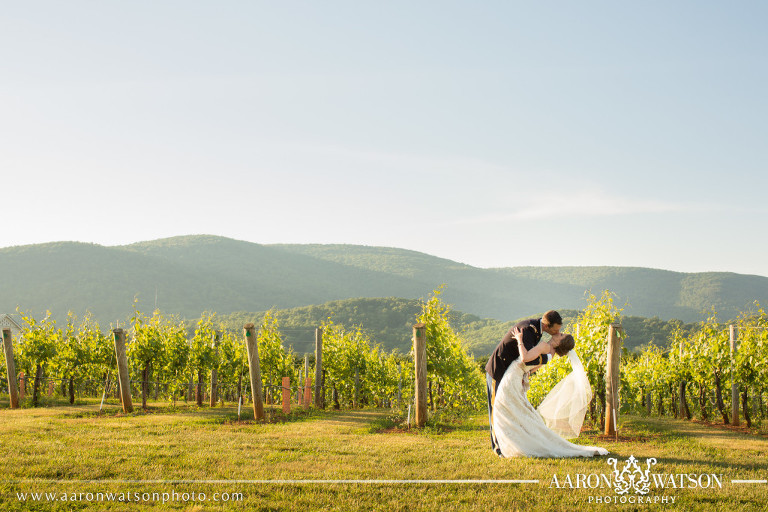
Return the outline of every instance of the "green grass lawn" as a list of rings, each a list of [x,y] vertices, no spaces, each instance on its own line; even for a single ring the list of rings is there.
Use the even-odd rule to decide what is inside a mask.
[[[768,483],[732,483],[736,480],[764,480],[768,478],[768,438],[677,420],[623,416],[619,442],[586,431],[577,443],[605,446],[612,454],[594,459],[499,459],[489,449],[486,411],[458,416],[441,415],[421,432],[397,428],[390,410],[309,411],[286,416],[270,409],[271,424],[258,424],[252,420],[237,421],[237,407],[199,409],[155,403],[148,413],[122,415],[113,404],[100,416],[97,402],[16,410],[0,409],[0,446],[3,474],[0,480],[0,510],[491,510],[715,510],[762,511],[768,509]],[[646,496],[630,491],[625,497],[634,503],[596,503],[600,499],[621,499],[613,488],[563,488],[568,475],[574,485],[579,475],[602,474],[611,479],[610,457],[617,458],[620,469],[632,455],[644,466],[650,456],[658,460],[651,472],[661,474],[716,474],[723,484],[712,488],[680,488],[651,488]],[[381,480],[530,480],[536,483],[385,482]],[[376,480],[371,482],[280,483],[276,480]],[[32,493],[56,493],[58,501],[32,500]],[[106,501],[106,493],[114,493],[132,502]],[[552,485],[555,474],[562,488]],[[27,501],[19,500],[20,493],[27,493]],[[639,496],[652,503],[637,503]]]

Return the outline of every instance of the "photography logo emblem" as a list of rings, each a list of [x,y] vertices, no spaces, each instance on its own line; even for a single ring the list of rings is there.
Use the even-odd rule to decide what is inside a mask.
[[[632,455],[625,462],[623,469],[619,470],[618,465],[618,460],[615,458],[608,458],[607,463],[613,466],[613,488],[617,495],[624,495],[634,490],[635,494],[645,495],[649,492],[651,485],[651,478],[650,473],[651,467],[658,462],[655,458],[647,458],[644,472],[638,464],[638,460]]]
[[[675,492],[680,489],[723,489],[723,475],[711,473],[676,473],[658,472],[657,458],[647,458],[643,463],[632,455],[623,462],[615,458],[608,458],[606,463],[614,469],[609,472],[554,474],[548,488],[567,489],[583,489],[589,492],[585,501],[591,504],[674,504],[676,500]]]

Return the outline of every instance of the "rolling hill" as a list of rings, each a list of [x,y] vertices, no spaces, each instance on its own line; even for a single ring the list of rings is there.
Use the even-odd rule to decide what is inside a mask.
[[[392,248],[345,245],[264,245],[207,235],[194,235],[110,247],[72,242],[57,242],[0,249],[0,312],[13,312],[17,308],[37,314],[49,309],[60,319],[70,310],[79,315],[88,310],[103,323],[131,316],[135,297],[140,310],[147,311],[157,306],[165,312],[196,319],[205,309],[225,314],[241,311],[262,311],[272,308],[293,308],[353,298],[399,297],[412,300],[429,296],[432,290],[445,283],[444,300],[457,310],[482,318],[509,321],[551,309],[580,309],[584,304],[584,290],[615,292],[627,315],[697,321],[714,307],[724,319],[750,307],[755,300],[768,303],[768,277],[727,273],[684,273],[644,268],[612,267],[528,267],[482,269],[414,251]]]

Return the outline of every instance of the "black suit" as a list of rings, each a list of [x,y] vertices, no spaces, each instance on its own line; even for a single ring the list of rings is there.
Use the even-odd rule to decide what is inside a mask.
[[[506,370],[513,361],[519,357],[518,336],[522,336],[522,341],[527,351],[530,350],[536,346],[540,341],[542,336],[541,327],[541,319],[529,319],[517,323],[508,331],[491,355],[486,366],[486,372],[496,381],[497,385],[501,380]],[[547,358],[543,357],[525,364],[534,366],[545,362]]]
[[[526,350],[530,350],[540,342],[542,336],[541,319],[530,319],[519,322],[508,331],[491,355],[486,366],[486,374],[490,431],[492,448],[501,457],[501,452],[497,445],[493,431],[493,403],[495,399],[495,393],[502,378],[511,363],[519,357],[518,337],[521,337]],[[547,363],[548,359],[545,354],[536,359],[524,364],[534,366]]]

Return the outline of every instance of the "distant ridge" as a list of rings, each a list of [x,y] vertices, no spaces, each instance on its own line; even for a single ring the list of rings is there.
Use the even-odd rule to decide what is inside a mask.
[[[38,314],[49,308],[60,319],[70,310],[81,316],[87,309],[104,324],[131,316],[135,296],[139,298],[138,309],[149,312],[156,305],[165,312],[196,319],[206,309],[224,314],[240,311],[263,311],[272,308],[293,308],[353,298],[398,297],[408,299],[426,298],[440,284],[447,284],[442,298],[464,313],[507,321],[551,309],[582,309],[585,292],[609,289],[617,294],[618,305],[628,303],[624,314],[692,322],[703,318],[713,307],[724,320],[752,307],[755,300],[768,304],[768,281],[766,277],[721,272],[685,273],[634,267],[527,267],[483,269],[414,251],[394,248],[347,245],[264,245],[211,235],[188,235],[113,247],[73,242],[57,242],[0,249],[0,312],[13,313],[17,307]]]

